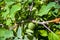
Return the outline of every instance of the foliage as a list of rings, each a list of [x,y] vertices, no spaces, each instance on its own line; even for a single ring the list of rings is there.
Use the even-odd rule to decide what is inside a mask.
[[[57,2],[54,0],[0,0],[0,40],[60,40],[60,23],[54,23],[54,22],[46,24],[49,28],[50,29],[53,31],[51,33],[48,29],[47,31],[47,27],[46,29],[43,25],[37,23],[33,23],[32,20],[43,22],[44,21],[52,20],[56,18],[59,18],[60,16],[60,9],[59,0],[57,0]]]

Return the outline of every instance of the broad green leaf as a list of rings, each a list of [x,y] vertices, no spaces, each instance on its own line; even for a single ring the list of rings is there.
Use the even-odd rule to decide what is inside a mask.
[[[14,0],[4,0],[7,5],[12,5],[14,2]]]
[[[21,38],[22,36],[22,27],[19,27],[17,33],[17,37]]]
[[[45,8],[46,10],[46,5],[42,5],[41,9],[40,10],[38,15],[40,15],[41,16],[45,14],[44,12],[46,11]]]
[[[58,36],[59,35],[54,34],[56,33],[51,32],[50,34],[49,32],[48,39],[51,40],[60,40]]]
[[[9,38],[9,37],[13,37],[13,32],[9,30],[3,29],[1,27],[0,32],[0,37]]]
[[[40,10],[38,15],[42,16],[47,14],[50,10],[51,8],[55,6],[56,3],[54,2],[50,2],[47,6],[45,5],[42,6]]]
[[[39,30],[41,36],[48,36],[47,33],[47,31],[43,30]]]
[[[20,10],[21,8],[21,4],[18,3],[18,4],[12,6],[11,10],[10,11],[10,16],[12,20],[15,20],[15,16],[16,12]]]

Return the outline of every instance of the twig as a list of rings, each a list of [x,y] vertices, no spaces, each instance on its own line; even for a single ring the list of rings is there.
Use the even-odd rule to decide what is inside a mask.
[[[49,21],[39,22],[32,20],[33,23],[37,23],[42,25],[48,30],[51,32],[54,32],[52,30],[48,28],[45,24],[49,23],[47,22]]]
[[[17,25],[15,22],[14,26],[10,27],[9,30],[13,30],[13,29],[17,28],[18,23]]]
[[[37,22],[39,21],[32,20],[33,23],[44,24],[48,24],[49,22],[49,21]]]
[[[32,11],[33,5],[33,1],[32,3],[29,7],[30,13]]]
[[[45,28],[51,32],[52,32],[51,29],[50,29],[44,24],[42,24]]]

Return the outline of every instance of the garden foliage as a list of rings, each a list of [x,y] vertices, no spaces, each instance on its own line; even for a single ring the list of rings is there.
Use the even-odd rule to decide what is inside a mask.
[[[43,22],[52,20],[58,18],[60,18],[60,7],[59,0],[0,0],[0,40],[60,40],[60,22],[59,24],[60,21],[56,22],[58,23],[52,22],[47,24],[43,24],[45,25],[49,28],[45,28],[43,25],[36,22],[32,22],[32,20],[38,21],[39,22]]]

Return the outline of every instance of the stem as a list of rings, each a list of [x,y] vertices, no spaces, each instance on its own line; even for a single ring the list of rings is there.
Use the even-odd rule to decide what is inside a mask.
[[[30,12],[32,12],[33,5],[33,1],[29,8]]]
[[[51,29],[50,29],[44,24],[42,24],[45,28],[51,32],[52,32]]]
[[[51,32],[52,32],[52,30],[48,28],[45,24],[49,23],[47,22],[49,21],[44,22],[46,21],[40,22],[39,22],[32,20],[33,23],[37,23],[42,25]]]

